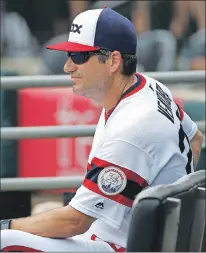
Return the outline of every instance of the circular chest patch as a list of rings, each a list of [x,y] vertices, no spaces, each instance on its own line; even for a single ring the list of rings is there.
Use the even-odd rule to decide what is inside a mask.
[[[114,167],[107,167],[101,171],[98,177],[98,184],[99,188],[104,194],[109,195],[116,195],[123,191],[125,188],[127,183],[127,179],[125,174],[121,169]]]

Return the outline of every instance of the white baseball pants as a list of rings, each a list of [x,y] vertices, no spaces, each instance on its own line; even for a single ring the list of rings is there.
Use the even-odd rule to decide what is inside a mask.
[[[17,251],[28,252],[53,252],[60,251],[65,252],[63,251],[70,252],[124,252],[125,250],[124,248],[99,240],[96,236],[91,234],[89,231],[84,234],[75,236],[70,238],[62,239],[53,239],[39,236],[17,230],[1,230],[1,252]]]

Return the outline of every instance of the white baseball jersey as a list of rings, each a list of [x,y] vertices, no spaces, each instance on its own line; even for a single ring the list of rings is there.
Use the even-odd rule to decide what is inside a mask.
[[[159,82],[144,75],[137,74],[138,81],[123,94],[117,106],[107,113],[103,110],[99,120],[93,142],[93,144],[89,158],[87,172],[82,185],[78,190],[76,194],[69,204],[74,208],[84,213],[97,219],[92,225],[89,230],[98,238],[107,242],[111,242],[120,247],[119,251],[124,251],[126,246],[128,228],[131,215],[131,208],[136,195],[146,187],[155,185],[172,183],[184,175],[193,171],[193,160],[189,142],[193,137],[197,130],[196,124],[176,105],[168,88]]]

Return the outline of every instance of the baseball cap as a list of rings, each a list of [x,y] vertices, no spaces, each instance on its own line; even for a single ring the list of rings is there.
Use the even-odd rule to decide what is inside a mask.
[[[70,31],[68,41],[52,45],[47,46],[46,48],[52,50],[64,51],[69,52],[79,52],[96,51],[100,49],[106,49],[112,51],[116,50],[122,53],[131,54],[136,54],[137,38],[135,28],[134,26],[127,18],[116,12],[110,8],[107,7],[102,9],[98,9],[88,10],[79,14],[73,21]]]

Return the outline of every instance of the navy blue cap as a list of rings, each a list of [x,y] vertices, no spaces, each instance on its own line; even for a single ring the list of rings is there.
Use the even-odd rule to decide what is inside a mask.
[[[101,9],[88,10],[77,15],[72,23],[69,35],[68,41],[49,46],[47,46],[47,49],[63,51],[72,52],[76,52],[95,51],[103,48],[112,51],[116,50],[122,53],[127,54],[136,54],[137,41],[137,37],[134,25],[133,26],[132,22],[125,17],[110,8],[105,8]]]

